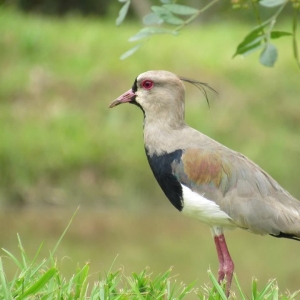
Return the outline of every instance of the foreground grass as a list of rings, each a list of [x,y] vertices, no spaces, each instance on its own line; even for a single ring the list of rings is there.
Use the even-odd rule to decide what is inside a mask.
[[[20,251],[20,259],[9,251],[2,249],[6,255],[0,257],[0,299],[10,300],[33,299],[91,299],[104,300],[109,299],[114,300],[133,299],[148,300],[159,299],[163,300],[182,299],[188,298],[192,299],[213,300],[226,300],[224,288],[220,286],[211,271],[207,272],[213,287],[204,287],[199,290],[195,288],[195,282],[188,285],[176,283],[176,278],[171,276],[171,269],[161,275],[155,277],[146,269],[139,273],[134,273],[130,276],[125,275],[122,269],[112,272],[110,269],[101,280],[90,284],[89,275],[90,266],[88,262],[82,267],[77,267],[75,273],[69,280],[65,278],[58,268],[55,256],[55,251],[62,239],[60,239],[54,250],[50,251],[49,257],[39,261],[39,254],[42,244],[33,259],[28,258],[19,236],[18,237],[18,244]],[[291,294],[281,295],[278,287],[275,281],[271,280],[266,286],[259,288],[256,279],[253,279],[251,289],[251,300],[278,300],[276,299],[288,300],[296,299],[298,292]],[[4,265],[6,259],[12,260],[17,268],[16,274],[12,280],[7,279]],[[246,299],[248,298],[239,285],[236,275],[234,278],[237,288],[237,292],[231,294],[230,299]]]
[[[77,209],[66,228],[47,257],[41,259],[41,251],[44,245],[40,245],[32,260],[23,245],[20,236],[17,234],[18,242],[18,246],[20,253],[17,255],[7,250],[2,248],[3,255],[0,256],[0,299],[10,300],[15,299],[96,299],[103,300],[110,299],[114,300],[119,299],[143,299],[147,300],[158,299],[165,300],[178,299],[227,300],[224,292],[225,286],[220,286],[213,274],[209,269],[208,276],[211,282],[210,286],[205,284],[200,287],[198,282],[193,282],[187,285],[176,281],[177,276],[172,276],[171,272],[171,268],[166,272],[155,277],[147,267],[141,272],[133,272],[131,276],[126,275],[123,267],[114,272],[116,259],[107,272],[101,270],[98,281],[91,282],[90,263],[85,263],[83,267],[72,267],[77,270],[68,280],[60,269],[56,253],[59,247],[63,245],[63,240],[78,210]],[[275,280],[271,280],[264,286],[259,286],[257,280],[253,279],[251,285],[251,300],[275,300],[279,299],[286,300],[290,300],[295,299],[299,292],[281,294]],[[234,290],[231,291],[230,299],[249,299],[248,293],[243,292],[236,275],[234,275]],[[16,270],[13,279],[9,279],[5,266],[8,261],[12,262]]]

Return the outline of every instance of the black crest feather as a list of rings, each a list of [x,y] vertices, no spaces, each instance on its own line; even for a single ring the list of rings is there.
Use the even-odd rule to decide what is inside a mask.
[[[206,88],[218,94],[216,90],[211,87],[206,83],[197,81],[192,79],[183,77],[179,77],[181,81],[187,82],[197,87],[204,95],[206,99],[209,108],[210,106],[209,101]]]

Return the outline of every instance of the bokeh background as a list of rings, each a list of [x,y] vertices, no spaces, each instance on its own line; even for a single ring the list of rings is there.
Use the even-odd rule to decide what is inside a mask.
[[[142,112],[130,105],[123,105],[111,110],[107,108],[110,102],[129,89],[138,74],[151,69],[165,69],[180,75],[206,82],[219,92],[218,96],[209,93],[210,109],[203,95],[194,86],[187,86],[186,119],[189,124],[227,146],[245,154],[272,175],[282,186],[299,199],[300,195],[300,74],[292,55],[291,37],[278,39],[279,59],[274,68],[261,67],[258,54],[232,59],[236,46],[256,23],[250,9],[233,10],[229,3],[217,5],[178,36],[155,36],[130,58],[120,62],[119,56],[133,46],[126,41],[142,27],[141,17],[148,12],[151,1],[134,1],[127,20],[121,27],[115,27],[115,21],[121,4],[116,1],[63,1],[31,0],[1,1],[0,5],[0,246],[18,255],[17,232],[29,257],[33,257],[42,242],[41,259],[53,248],[79,204],[79,210],[57,252],[58,267],[70,277],[78,266],[90,260],[92,273],[91,282],[102,276],[110,269],[124,268],[124,273],[139,272],[148,266],[154,274],[163,273],[172,266],[176,280],[188,283],[196,280],[196,288],[210,282],[206,274],[209,267],[217,274],[217,258],[209,229],[204,225],[182,216],[170,205],[153,178],[144,154],[142,135]],[[250,294],[250,282],[254,275],[263,287],[271,278],[276,278],[282,291],[299,289],[300,258],[299,253],[300,244],[295,241],[256,236],[239,229],[227,234],[228,245],[236,265],[236,272],[242,286]],[[281,29],[292,30],[288,10],[277,26]],[[13,276],[15,271],[12,261],[5,259],[6,276]],[[198,6],[198,1],[183,1],[182,3]]]

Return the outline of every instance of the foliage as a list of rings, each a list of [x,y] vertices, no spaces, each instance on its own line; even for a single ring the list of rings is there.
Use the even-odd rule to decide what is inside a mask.
[[[273,43],[273,40],[286,36],[292,36],[293,40],[293,49],[294,57],[299,67],[300,65],[297,42],[297,29],[298,15],[300,7],[300,0],[235,0],[231,2],[233,8],[249,7],[249,3],[253,7],[253,12],[258,24],[246,36],[242,42],[238,45],[234,56],[239,55],[247,55],[255,51],[261,50],[260,59],[260,63],[265,66],[270,67],[274,66],[278,56],[277,49]],[[141,43],[135,46],[121,56],[121,59],[124,59],[131,55],[150,37],[156,34],[167,34],[178,35],[181,30],[214,5],[220,0],[213,0],[201,9],[197,9],[189,6],[178,4],[176,0],[161,0],[161,6],[151,6],[152,12],[144,17],[143,22],[146,27],[142,29],[128,40],[131,42],[142,41]],[[281,31],[274,30],[274,26],[281,12],[289,4],[293,6],[294,16],[291,17],[293,26],[291,32]],[[118,0],[124,2],[116,22],[117,26],[121,24],[125,18],[131,1],[129,0]],[[262,21],[260,13],[259,6],[272,10],[278,8],[273,15],[268,20]],[[166,28],[166,26],[162,27],[162,25],[174,26],[172,29]]]

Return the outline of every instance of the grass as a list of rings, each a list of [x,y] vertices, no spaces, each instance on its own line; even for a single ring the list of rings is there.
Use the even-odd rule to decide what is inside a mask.
[[[211,271],[208,271],[208,275],[211,281],[211,286],[202,287],[201,290],[195,288],[195,282],[188,285],[176,282],[176,278],[171,275],[171,269],[155,277],[150,272],[148,267],[139,273],[132,273],[132,276],[125,275],[124,270],[120,269],[116,271],[112,271],[113,265],[109,271],[95,282],[91,282],[90,278],[90,263],[85,263],[83,267],[77,267],[75,273],[68,280],[60,270],[55,253],[65,234],[71,223],[71,221],[64,232],[47,258],[39,259],[40,252],[43,245],[41,244],[36,253],[33,259],[30,259],[23,246],[21,239],[18,234],[18,247],[20,251],[20,258],[3,248],[5,255],[0,257],[0,299],[10,300],[14,299],[19,300],[24,299],[91,299],[104,300],[108,299],[115,300],[134,300],[138,299],[143,300],[162,299],[160,300],[184,299],[188,298],[206,300],[226,300],[227,298],[224,292],[225,286],[220,286]],[[251,300],[275,300],[279,299],[286,300],[291,300],[295,299],[299,292],[291,294],[280,294],[278,286],[274,280],[272,280],[259,290],[257,280],[253,278],[251,287],[252,295]],[[12,280],[7,279],[5,268],[5,260],[10,259],[18,268]],[[238,289],[238,296],[234,293],[230,294],[230,299],[241,299],[245,300],[247,296],[242,290],[237,278],[235,274],[234,279]]]

